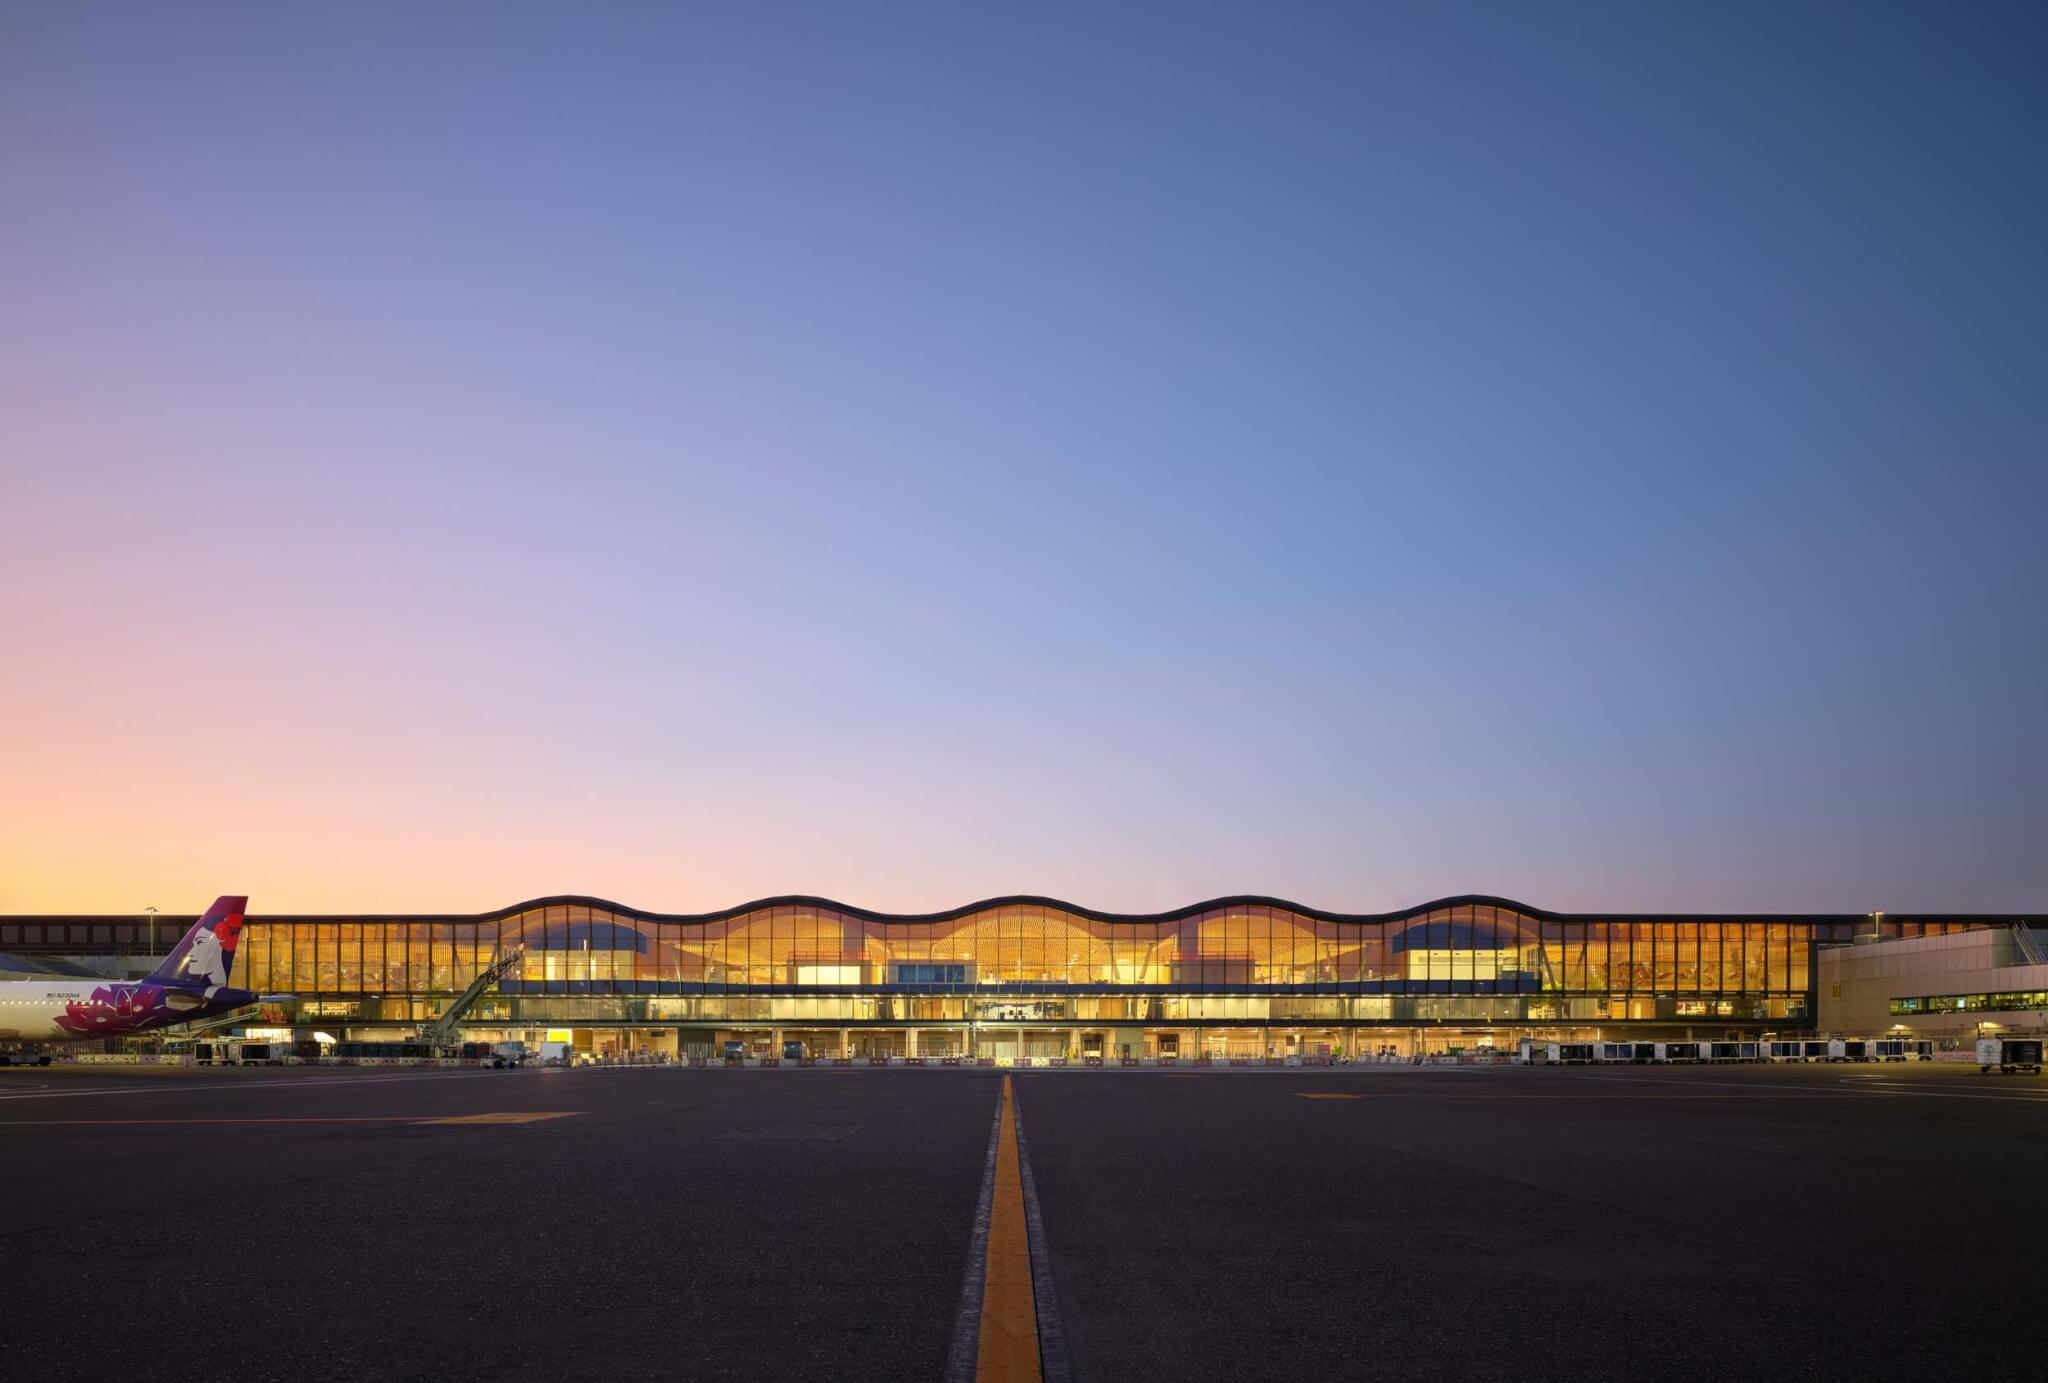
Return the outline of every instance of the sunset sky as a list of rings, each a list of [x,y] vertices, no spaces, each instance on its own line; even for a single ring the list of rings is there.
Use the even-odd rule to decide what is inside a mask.
[[[4,5],[0,24],[0,912],[198,910],[219,892],[249,893],[255,912],[479,909],[569,891],[681,912],[790,892],[913,911],[1014,891],[1142,911],[1243,891],[1363,912],[1474,890],[1567,910],[2048,910],[2048,10],[2020,5],[1175,4],[1089,5]]]

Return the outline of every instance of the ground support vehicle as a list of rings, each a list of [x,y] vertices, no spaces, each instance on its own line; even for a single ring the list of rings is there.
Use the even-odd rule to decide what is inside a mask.
[[[1985,1038],[1977,1041],[1977,1056],[1981,1074],[1996,1070],[2003,1074],[2041,1074],[2044,1044],[2038,1039]]]

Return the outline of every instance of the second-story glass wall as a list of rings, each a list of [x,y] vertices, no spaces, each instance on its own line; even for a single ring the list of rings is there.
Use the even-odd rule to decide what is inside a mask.
[[[1200,996],[1356,996],[1347,1012],[1364,1019],[1379,1014],[1370,996],[1429,998],[1435,1007],[1403,1004],[1400,1016],[1421,1020],[1440,1007],[1446,1020],[1493,1016],[1529,1018],[1784,1017],[1804,1008],[1815,944],[1846,939],[1856,924],[1798,919],[1550,918],[1497,902],[1462,902],[1377,920],[1327,917],[1271,902],[1225,903],[1151,919],[1105,919],[1047,902],[1000,902],[929,921],[874,917],[820,902],[779,903],[701,919],[648,916],[586,902],[553,902],[480,919],[254,919],[244,931],[237,981],[261,992],[290,991],[332,1003],[329,1011],[350,1017],[403,1019],[416,1016],[412,1001],[458,992],[498,955],[519,952],[518,966],[498,988],[505,998],[819,996],[807,1009],[821,1021],[915,1020],[959,1018],[966,1009],[946,996],[1002,996],[1018,1014],[1022,996],[1099,995],[1136,1021],[1165,1011],[1156,1000],[1176,995],[1181,1013]],[[742,1017],[746,1006],[669,1008],[668,1017]],[[1886,924],[1902,935],[1966,925],[1924,921]],[[558,1004],[532,1012],[575,1016]],[[1516,1002],[1477,1005],[1485,995]]]

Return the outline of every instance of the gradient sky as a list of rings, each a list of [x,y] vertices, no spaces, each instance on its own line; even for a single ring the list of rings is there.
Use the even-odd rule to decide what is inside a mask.
[[[0,30],[0,911],[192,910],[245,890],[257,911],[478,910],[557,891],[684,911],[792,891],[915,910],[1016,890],[1135,910],[1246,891],[1365,911],[1475,890],[1563,909],[2048,909],[2048,82],[2048,12],[2035,5],[1172,4],[4,5]]]

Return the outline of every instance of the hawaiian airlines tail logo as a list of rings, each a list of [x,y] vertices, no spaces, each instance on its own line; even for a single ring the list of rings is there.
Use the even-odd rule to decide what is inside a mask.
[[[189,949],[180,964],[178,973],[182,976],[203,981],[210,987],[224,986],[227,981],[227,966],[224,959],[225,947],[215,931],[202,931],[193,938]]]
[[[199,987],[209,991],[225,987],[231,975],[235,952],[244,920],[247,897],[223,896],[198,921],[150,977],[152,981],[186,988]]]

